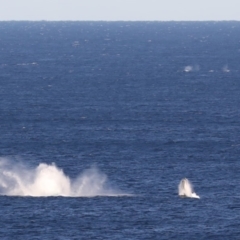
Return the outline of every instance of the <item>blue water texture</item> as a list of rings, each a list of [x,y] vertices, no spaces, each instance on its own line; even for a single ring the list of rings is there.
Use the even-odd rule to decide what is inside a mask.
[[[0,207],[1,211],[0,226],[0,240],[24,240],[106,239],[240,239],[240,233],[240,100],[240,22],[49,22],[0,22]],[[185,177],[191,181],[200,199],[178,197],[178,183]],[[67,188],[49,194],[45,190],[53,191],[62,186],[62,180]],[[59,179],[59,185],[55,185],[55,179]]]

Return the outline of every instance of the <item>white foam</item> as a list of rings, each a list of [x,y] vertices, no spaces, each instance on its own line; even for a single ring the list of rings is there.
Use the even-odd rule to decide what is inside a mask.
[[[199,198],[197,199],[201,198],[195,193],[192,185],[190,181],[186,178],[185,178],[181,180],[178,187],[178,192],[179,196],[184,197],[195,198]]]
[[[16,165],[5,159],[0,159],[0,195],[17,196],[31,196],[35,197],[50,196],[79,197],[108,196],[121,196],[128,195],[119,190],[114,189],[110,186],[106,175],[101,172],[95,167],[93,167],[85,171],[75,179],[70,179],[63,171],[54,164],[40,163],[35,169],[31,169],[24,165]]]

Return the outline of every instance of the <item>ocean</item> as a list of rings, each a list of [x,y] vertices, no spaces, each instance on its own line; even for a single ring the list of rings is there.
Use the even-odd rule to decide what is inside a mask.
[[[127,22],[14,22],[0,22],[0,206],[1,210],[0,227],[0,239],[50,240],[87,239],[240,239],[240,233],[240,121],[240,22]],[[193,184],[189,191],[200,197],[179,197],[178,185],[185,177]]]

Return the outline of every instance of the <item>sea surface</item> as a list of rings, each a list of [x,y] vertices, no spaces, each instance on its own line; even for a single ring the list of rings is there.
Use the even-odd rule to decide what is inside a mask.
[[[240,239],[240,45],[240,22],[41,22],[0,22],[0,240],[21,240],[122,239]],[[200,198],[179,198],[178,186],[182,178],[188,178],[194,186],[194,191]]]

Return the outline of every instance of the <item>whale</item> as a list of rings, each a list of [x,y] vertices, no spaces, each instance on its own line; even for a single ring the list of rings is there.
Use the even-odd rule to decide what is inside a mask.
[[[178,188],[178,193],[179,197],[186,198],[200,198],[194,191],[191,183],[187,178],[183,178],[180,182]]]

